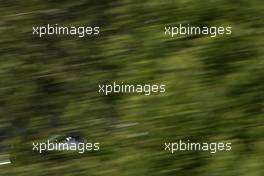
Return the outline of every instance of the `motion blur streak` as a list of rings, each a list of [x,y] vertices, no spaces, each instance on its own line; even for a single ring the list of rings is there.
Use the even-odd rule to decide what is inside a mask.
[[[48,176],[52,175],[77,176],[164,176],[211,176],[215,175],[232,176],[264,176],[264,170],[264,135],[263,115],[264,107],[264,32],[263,28],[264,0],[237,1],[223,0],[214,1],[180,0],[159,0],[143,1],[121,0],[80,0],[76,1],[60,0],[45,1],[41,0],[7,0],[0,2],[0,161],[11,160],[12,164],[0,166],[0,176]],[[32,143],[42,142],[60,135],[100,142],[100,151],[79,155],[75,153],[60,151],[40,154],[32,150]],[[143,96],[136,94],[112,94],[106,97],[98,93],[98,85],[110,84],[115,81],[135,84],[166,84],[166,93]],[[192,151],[168,153],[162,148],[165,141],[178,141],[187,139],[196,143],[204,142],[232,142],[232,150],[227,152],[219,152],[213,155],[208,152]],[[40,38],[32,35],[32,26],[44,26],[48,24],[66,26],[100,26],[100,36],[79,37],[59,35],[46,35]],[[172,38],[164,35],[165,26],[176,26],[180,24],[198,26],[232,26],[232,35],[219,35],[213,38],[205,35],[186,35]],[[137,124],[127,126],[122,124]]]

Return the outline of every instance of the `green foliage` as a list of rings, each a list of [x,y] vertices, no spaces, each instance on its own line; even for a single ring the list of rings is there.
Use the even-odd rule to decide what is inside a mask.
[[[200,2],[192,0],[168,1],[155,0],[151,1],[111,0],[81,0],[77,1],[55,0],[50,1],[30,0],[25,1],[7,0],[0,3],[0,115],[1,145],[11,146],[10,151],[15,163],[1,167],[0,175],[60,175],[69,176],[80,175],[149,176],[172,175],[182,176],[191,175],[260,176],[264,174],[263,129],[264,90],[263,15],[264,3],[258,0],[246,1],[242,0],[238,2],[229,0]],[[79,133],[86,139],[101,143],[101,151],[97,153],[71,156],[57,154],[46,156],[39,156],[31,151],[31,142],[48,139],[51,135],[74,133]],[[176,25],[180,23],[199,25],[231,25],[233,30],[232,36],[224,36],[213,38],[202,36],[196,37],[170,38],[164,35],[164,25]],[[188,139],[196,141],[231,141],[233,148],[231,152],[223,152],[212,155],[205,152],[187,152],[170,155],[163,150],[164,141],[176,141],[180,139]],[[120,94],[109,96],[104,96],[98,93],[98,84],[111,83],[115,81],[135,84],[158,83],[167,85],[166,94],[149,96]],[[50,36],[41,38],[32,35],[32,26],[39,26],[47,24],[91,26],[101,26],[101,33],[99,37]]]

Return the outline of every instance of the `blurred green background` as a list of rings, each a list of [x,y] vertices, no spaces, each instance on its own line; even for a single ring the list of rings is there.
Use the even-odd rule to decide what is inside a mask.
[[[188,0],[114,0],[80,0],[76,1],[64,0],[0,0],[0,152],[2,157],[9,153],[13,163],[9,165],[0,166],[0,175],[17,176],[44,176],[51,175],[78,176],[82,175],[97,176],[111,175],[116,176],[240,176],[264,176],[264,170],[264,54],[264,22],[264,2],[260,0],[208,0],[204,1]],[[32,142],[47,139],[54,135],[77,133],[87,140],[101,143],[101,152],[71,155],[55,152],[49,155],[41,156],[32,152]],[[188,139],[196,142],[213,141],[232,142],[232,152],[219,152],[213,155],[207,152],[178,152],[172,155],[164,152],[163,142],[174,141]],[[32,26],[39,26],[47,24],[86,26],[100,26],[101,32],[99,37],[79,38],[75,36],[47,36],[40,38],[32,35]],[[98,93],[98,84],[110,84],[115,81],[131,84],[167,84],[166,93],[147,96],[132,94],[117,94],[110,96],[104,96]],[[190,36],[171,38],[163,34],[165,25],[177,26],[181,23],[199,26],[232,26],[232,35],[211,38],[207,36]]]

